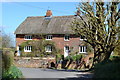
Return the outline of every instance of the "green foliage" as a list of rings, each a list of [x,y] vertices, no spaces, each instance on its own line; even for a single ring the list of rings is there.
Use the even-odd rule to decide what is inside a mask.
[[[51,41],[47,41],[47,40],[42,39],[40,40],[36,40],[28,41],[24,42],[20,45],[22,50],[22,55],[20,56],[33,57],[40,57],[52,55],[55,56],[55,54],[61,53],[60,52],[60,50],[56,48],[55,43]],[[32,52],[31,52],[27,54],[27,52],[25,55],[24,48],[26,46],[32,46]],[[46,52],[45,49],[45,47],[48,45],[52,46],[52,52]]]
[[[13,63],[14,56],[12,52],[8,51],[3,51],[2,59],[3,63],[3,69],[4,69],[8,70]]]
[[[68,56],[64,59],[66,60],[70,60],[71,58],[71,56]]]
[[[116,47],[114,51],[114,55],[120,56],[120,34],[119,32],[118,37],[119,43]]]
[[[21,78],[23,77],[22,73],[17,67],[13,66],[12,66],[8,69],[10,70],[4,70],[2,76],[2,80],[11,80]]]
[[[119,62],[120,60],[120,56],[110,56],[110,60],[111,60],[115,62]]]
[[[59,62],[62,58],[62,54],[56,54],[56,62]]]
[[[94,77],[92,77],[96,79],[94,80],[100,80],[100,79],[104,80],[109,79],[115,80],[120,79],[120,75],[119,77],[120,71],[120,60],[119,62],[111,61],[113,62],[102,63],[96,64],[94,70]]]
[[[35,54],[31,53],[27,53],[21,52],[23,53],[19,56],[24,57],[30,57],[37,56]]]
[[[75,55],[71,55],[66,57],[65,60],[70,60],[70,59],[74,61],[79,60],[83,57],[83,54],[79,54]]]
[[[3,63],[2,68],[3,66],[2,71],[2,77],[3,79],[1,80],[11,80],[21,78],[23,77],[21,72],[18,68],[17,70],[17,67],[13,66],[14,57],[14,53],[13,55],[12,51],[3,50],[5,51],[3,51],[2,60]]]

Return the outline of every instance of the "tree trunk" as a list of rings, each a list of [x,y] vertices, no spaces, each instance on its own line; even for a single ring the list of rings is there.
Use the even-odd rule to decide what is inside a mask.
[[[111,51],[109,51],[105,53],[105,56],[102,62],[107,62],[109,60],[111,53]]]

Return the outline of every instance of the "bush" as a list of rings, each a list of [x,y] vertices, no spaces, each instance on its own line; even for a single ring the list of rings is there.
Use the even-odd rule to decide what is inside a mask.
[[[120,79],[120,74],[119,76],[120,72],[120,60],[119,62],[111,61],[113,62],[101,63],[95,65],[94,74],[94,79],[96,80],[100,80],[100,79],[104,80],[109,79],[114,79],[112,80]]]
[[[10,67],[13,63],[13,57],[15,55],[11,53],[13,52],[7,51],[3,51],[2,59],[3,65],[3,69],[9,69]]]
[[[119,62],[120,60],[120,56],[110,56],[110,60],[111,60],[115,62]]]
[[[11,80],[15,79],[22,78],[22,73],[17,67],[13,66],[14,56],[13,58],[14,54],[12,52],[8,51],[3,51],[2,61],[3,63],[2,68],[3,66],[2,71],[2,77],[3,79],[1,80]]]
[[[62,54],[57,54],[56,57],[56,62],[59,62],[62,58]]]
[[[79,60],[82,60],[80,59],[84,56],[81,54],[77,54],[79,55],[75,55],[70,58],[74,61]]]
[[[8,69],[10,70],[4,70],[2,76],[3,79],[1,80],[11,80],[21,78],[23,77],[22,73],[17,67],[13,66],[12,66]]]

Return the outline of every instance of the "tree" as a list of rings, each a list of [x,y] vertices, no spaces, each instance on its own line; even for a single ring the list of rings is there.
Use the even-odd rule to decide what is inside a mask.
[[[116,45],[116,48],[114,50],[114,55],[120,56],[120,43],[119,43],[117,47]],[[118,39],[120,41],[120,34],[119,32]]]
[[[11,37],[5,34],[3,35],[2,36],[2,46],[3,48],[7,48],[12,46]]]
[[[95,63],[104,62],[102,61],[107,61],[109,58],[112,52],[115,48],[120,42],[117,38],[118,33],[120,33],[120,26],[116,24],[120,21],[118,21],[120,17],[120,9],[118,10],[117,11],[117,7],[119,3],[117,2],[93,2],[91,3],[87,2],[85,3],[80,3],[77,9],[79,11],[76,11],[81,13],[79,15],[78,13],[79,19],[80,17],[80,20],[76,18],[74,22],[72,24],[72,29],[74,30],[75,34],[82,35],[80,36],[84,36],[87,38],[84,40],[87,44],[88,42],[92,47],[94,51],[93,66]]]

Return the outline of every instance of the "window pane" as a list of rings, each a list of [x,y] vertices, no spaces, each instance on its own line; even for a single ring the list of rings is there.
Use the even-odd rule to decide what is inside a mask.
[[[32,36],[30,35],[25,35],[24,38],[30,40],[28,39],[32,39]]]
[[[82,52],[82,46],[80,46],[80,52]]]
[[[64,39],[67,40],[69,40],[69,35],[65,35]]]
[[[83,50],[82,52],[86,52],[84,51],[85,49],[84,45],[83,48],[82,46]]]
[[[51,40],[52,39],[52,35],[48,35],[47,34],[46,39]]]

